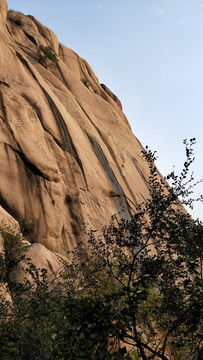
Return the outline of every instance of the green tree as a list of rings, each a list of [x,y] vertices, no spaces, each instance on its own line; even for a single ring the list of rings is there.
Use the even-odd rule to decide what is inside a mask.
[[[90,231],[89,247],[85,248],[82,244],[74,251],[74,260],[72,266],[72,276],[68,275],[69,284],[78,296],[88,295],[94,298],[102,300],[103,304],[110,305],[111,311],[111,322],[116,326],[118,346],[126,344],[126,356],[133,359],[137,358],[142,359],[196,359],[197,355],[201,353],[202,330],[202,263],[203,225],[199,220],[194,221],[184,209],[182,204],[186,204],[192,207],[194,201],[202,201],[202,196],[192,201],[190,197],[194,179],[189,170],[194,158],[192,149],[196,139],[191,139],[190,143],[184,142],[186,149],[186,157],[183,170],[179,178],[173,172],[167,176],[167,180],[171,182],[171,186],[160,176],[154,163],[155,157],[151,151],[143,152],[144,157],[149,165],[150,172],[149,183],[149,199],[136,207],[131,221],[121,220],[114,216],[110,224],[103,230],[103,234],[99,237],[95,231]],[[130,355],[130,349],[136,350],[136,355]]]
[[[192,207],[193,202],[190,197],[194,178],[188,174],[194,158],[193,153],[194,138],[188,144],[185,140],[186,158],[181,176],[177,177],[173,172],[165,179],[160,176],[154,164],[155,156],[149,151],[144,151],[143,155],[149,165],[150,172],[149,183],[149,198],[135,209],[132,219],[128,221],[113,216],[109,225],[105,227],[100,235],[94,230],[90,230],[88,247],[81,243],[73,252],[73,260],[71,264],[65,262],[62,270],[50,278],[45,269],[37,269],[26,257],[23,239],[20,235],[1,230],[4,241],[4,253],[1,257],[2,285],[11,295],[11,299],[7,298],[4,292],[0,291],[0,360],[15,359],[20,360],[37,359],[52,360],[58,359],[110,360],[162,359],[166,360],[201,359],[202,353],[201,343],[202,339],[201,327],[202,315],[202,250],[203,224],[199,221],[194,221],[184,209],[181,202]],[[24,280],[20,282],[12,275],[21,260],[27,263]],[[203,201],[201,197],[196,201]],[[167,181],[172,182],[170,187]]]

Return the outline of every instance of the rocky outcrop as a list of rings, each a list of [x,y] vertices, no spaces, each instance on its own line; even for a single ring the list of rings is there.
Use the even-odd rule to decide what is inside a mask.
[[[117,103],[121,110],[122,110],[122,105],[120,101],[116,95],[112,93],[110,89],[104,84],[100,84],[104,91]],[[103,97],[105,98],[104,95]]]
[[[7,1],[5,0],[1,0],[0,5],[0,16],[3,18],[4,22],[7,16],[8,8]]]
[[[98,229],[109,221],[112,214],[119,212],[123,218],[130,218],[133,205],[141,202],[148,195],[148,169],[142,157],[142,146],[133,134],[128,121],[122,111],[120,101],[106,86],[101,85],[90,66],[74,52],[59,43],[56,35],[33,17],[12,11],[7,12],[7,1],[1,1],[0,11],[1,15],[0,40],[0,197],[0,204],[6,213],[18,222],[23,233],[40,253],[42,247],[65,256],[80,240],[85,241],[85,233],[86,225]],[[58,59],[55,63],[50,59],[46,68],[39,61],[39,49],[47,49]]]

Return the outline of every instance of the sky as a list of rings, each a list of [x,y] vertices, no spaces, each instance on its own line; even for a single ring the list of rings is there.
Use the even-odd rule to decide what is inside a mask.
[[[87,60],[101,83],[106,85],[120,98],[125,113],[135,135],[141,142],[144,148],[147,144],[151,150],[156,151],[159,157],[156,163],[161,173],[165,175],[171,171],[174,165],[177,173],[181,171],[185,158],[183,140],[195,137],[197,141],[195,148],[195,162],[193,166],[194,176],[196,180],[203,178],[203,11],[203,0],[57,0],[8,0],[9,9],[20,11],[27,15],[32,15],[45,25],[54,31],[61,43],[70,48]],[[203,219],[203,204],[198,204],[191,213],[193,217]],[[195,196],[203,193],[203,182],[196,187]]]

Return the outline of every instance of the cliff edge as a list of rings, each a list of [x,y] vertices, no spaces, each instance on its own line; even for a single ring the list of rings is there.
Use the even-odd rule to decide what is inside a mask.
[[[104,84],[101,85],[88,63],[73,51],[60,44],[55,34],[32,16],[13,11],[7,12],[7,1],[1,1],[0,10],[0,170],[0,210],[1,218],[10,217],[17,221],[22,232],[34,246],[38,246],[40,252],[43,246],[51,252],[65,256],[78,242],[86,239],[85,233],[86,225],[98,230],[110,220],[112,214],[118,213],[126,219],[130,218],[132,203],[137,204],[148,196],[148,168],[141,154],[143,148],[132,132],[119,100]]]

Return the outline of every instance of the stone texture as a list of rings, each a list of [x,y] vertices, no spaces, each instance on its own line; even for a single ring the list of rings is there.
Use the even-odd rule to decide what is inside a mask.
[[[86,241],[86,225],[98,230],[109,221],[112,214],[120,212],[121,216],[129,219],[134,204],[141,202],[148,195],[148,169],[142,157],[142,146],[133,134],[127,119],[123,113],[120,101],[105,85],[101,85],[90,66],[73,51],[60,44],[55,34],[34,18],[14,11],[9,11],[6,18],[7,7],[6,2],[1,0],[0,11],[1,15],[0,40],[0,204],[4,211],[17,221],[21,230],[33,245],[33,254],[39,253],[50,259],[50,251],[64,256],[81,240]],[[39,62],[39,45],[52,47],[59,59],[58,66],[44,68]],[[86,79],[90,87],[85,86],[81,79]]]
[[[3,19],[4,20],[6,19],[7,15],[8,8],[7,3],[7,1],[5,0],[1,0],[0,3],[0,15]]]

